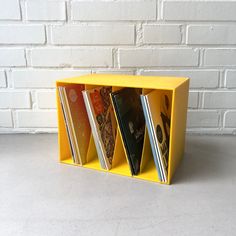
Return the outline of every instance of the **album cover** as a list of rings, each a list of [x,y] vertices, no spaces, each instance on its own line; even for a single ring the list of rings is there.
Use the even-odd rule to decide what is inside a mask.
[[[77,162],[77,158],[74,143],[72,135],[72,130],[71,125],[69,121],[69,115],[67,111],[65,110],[68,109],[66,106],[65,98],[62,90],[64,89],[62,87],[58,87],[58,91],[60,103],[62,110],[64,121],[65,126],[66,128],[66,132],[69,144],[72,157],[74,163],[75,163]]]
[[[112,91],[112,87],[108,87],[104,86],[105,87],[99,87],[94,89],[88,90],[83,91],[84,100],[86,105],[88,116],[89,114],[89,120],[92,128],[92,132],[94,139],[99,158],[102,167],[107,169],[111,169],[112,165],[112,161],[114,152],[116,131],[116,123],[113,108],[111,104],[110,95],[109,95]]]
[[[76,84],[70,84],[72,85],[67,85],[63,87],[66,98],[66,101],[68,105],[69,112],[69,116],[75,141],[75,145],[78,153],[79,155],[79,160],[81,164],[87,163],[86,162],[86,157],[90,139],[91,130],[85,105],[83,97],[82,92],[85,88],[85,86],[84,85]]]
[[[117,118],[127,155],[132,174],[135,175],[139,174],[142,154],[145,126],[145,121],[141,104],[140,97],[141,89],[129,88],[124,88],[124,89],[116,91],[111,94],[112,99]]]
[[[146,95],[142,95],[141,98],[147,126],[153,155],[158,174],[161,181],[166,182],[167,180],[168,168],[169,146],[170,127],[171,103],[172,97],[170,91],[154,90]]]

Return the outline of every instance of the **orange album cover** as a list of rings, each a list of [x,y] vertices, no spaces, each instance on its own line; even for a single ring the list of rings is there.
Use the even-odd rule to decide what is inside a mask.
[[[73,131],[75,138],[76,143],[75,141],[76,150],[77,148],[79,155],[81,165],[82,164],[86,163],[86,157],[89,143],[90,139],[91,130],[89,121],[82,94],[82,92],[85,88],[85,86],[84,85],[76,84],[71,84],[73,85],[68,85],[65,87],[65,92],[68,103],[70,120],[71,120],[72,124]]]

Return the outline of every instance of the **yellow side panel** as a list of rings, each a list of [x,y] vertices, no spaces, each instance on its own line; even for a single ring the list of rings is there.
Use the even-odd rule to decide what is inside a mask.
[[[168,179],[168,183],[170,183],[175,171],[184,155],[185,137],[186,126],[187,112],[188,99],[189,81],[186,81],[186,82],[173,91],[172,106],[171,122],[170,137],[170,147],[169,160]]]

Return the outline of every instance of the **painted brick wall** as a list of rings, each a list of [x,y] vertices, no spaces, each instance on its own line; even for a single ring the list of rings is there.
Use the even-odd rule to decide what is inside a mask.
[[[55,92],[54,83],[56,79],[91,73],[117,73],[151,75],[167,75],[186,76],[190,77],[190,88],[188,120],[188,132],[221,133],[236,133],[236,1],[219,1],[149,0],[106,0],[102,1],[54,0],[0,0],[0,132],[57,132],[57,125],[55,105]]]

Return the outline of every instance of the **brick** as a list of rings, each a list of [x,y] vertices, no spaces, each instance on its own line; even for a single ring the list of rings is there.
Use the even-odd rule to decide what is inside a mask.
[[[29,92],[21,91],[1,91],[0,94],[0,108],[31,108],[31,105],[30,96]]]
[[[115,74],[130,75],[134,75],[134,71],[130,70],[102,70],[98,69],[98,70],[93,71],[94,73],[101,74]]]
[[[20,66],[24,66],[26,65],[25,54],[24,49],[11,48],[3,49],[4,48],[0,49],[0,66],[8,66],[13,67]]]
[[[236,43],[236,39],[235,34],[236,36],[236,26],[228,25],[214,25],[210,24],[212,25],[192,25],[187,28],[187,44],[194,44],[198,45],[205,44],[217,45],[224,44],[234,44]]]
[[[0,36],[1,34],[0,40],[0,44],[41,44],[45,43],[45,30],[43,25],[15,25],[7,24],[5,25],[0,25]]]
[[[204,64],[207,66],[235,66],[236,64],[236,49],[207,49],[205,52],[205,57]]]
[[[40,108],[56,108],[56,95],[55,90],[50,90],[52,91],[38,91],[36,94],[38,106]]]
[[[84,1],[72,2],[72,20],[89,21],[117,21],[115,20],[124,21],[148,20],[156,20],[156,0],[148,0],[146,1],[142,0],[140,1]]]
[[[185,0],[181,1],[177,0],[178,1],[164,1],[163,10],[163,16],[164,20],[175,20],[196,21],[232,21],[236,20],[236,2],[232,1],[191,1]]]
[[[226,87],[229,88],[236,88],[236,70],[230,70],[232,71],[227,71],[226,74]]]
[[[60,70],[62,69],[54,70],[44,70],[46,69],[38,70],[34,70],[22,69],[20,70],[13,70],[10,74],[11,77],[15,88],[55,88],[55,82],[56,80],[66,78],[79,76],[84,74],[88,74],[91,72],[88,70]]]
[[[219,86],[219,71],[215,70],[201,70],[203,71],[197,70],[154,70],[148,71],[150,70],[145,70],[140,73],[144,75],[170,76],[189,77],[190,79],[190,88],[215,88]]]
[[[106,67],[112,65],[112,53],[111,49],[107,49],[93,48],[82,48],[78,49],[74,48],[73,49],[65,48],[61,49],[55,48],[51,48],[45,49],[47,48],[33,49],[31,51],[31,60],[32,66],[39,67],[69,67],[73,66],[82,67]]]
[[[134,44],[134,25],[106,25],[98,26],[70,25],[65,26],[52,26],[52,40],[53,44],[64,45],[98,45],[127,44]]]
[[[204,128],[208,127],[211,128],[218,127],[219,123],[219,113],[216,111],[203,111],[195,110],[191,110],[188,112],[187,119],[187,127],[190,128]]]
[[[197,108],[198,106],[198,94],[200,93],[191,91],[189,93],[188,103],[188,107],[191,108]]]
[[[189,49],[120,49],[119,52],[120,67],[144,67],[167,66],[197,66],[198,64],[198,58],[199,54],[197,50]]]
[[[38,21],[36,20],[45,21],[62,21],[66,20],[66,15],[65,2],[59,1],[27,1],[26,5],[27,15],[27,19],[33,21]]]
[[[225,109],[236,108],[236,91],[221,91],[217,92],[213,91],[215,92],[206,92],[204,95],[204,107],[207,108],[214,108]]]
[[[5,72],[4,71],[0,71],[0,89],[2,87],[6,87],[6,81]]]
[[[146,44],[179,44],[181,41],[181,30],[180,25],[144,25],[143,27],[144,37],[143,42]]]
[[[16,112],[17,118],[17,126],[21,128],[38,128],[53,127],[57,127],[57,120],[56,111],[52,110],[48,111],[18,111]]]
[[[227,111],[225,114],[225,122],[224,126],[228,128],[235,128],[236,126],[236,111]]]
[[[1,111],[0,112],[0,127],[9,128],[9,127],[13,127],[12,116],[12,115],[10,110],[3,110]]]
[[[2,0],[1,3],[1,7],[2,9],[0,11],[0,20],[19,20],[21,19],[20,8],[19,1],[17,0]]]

